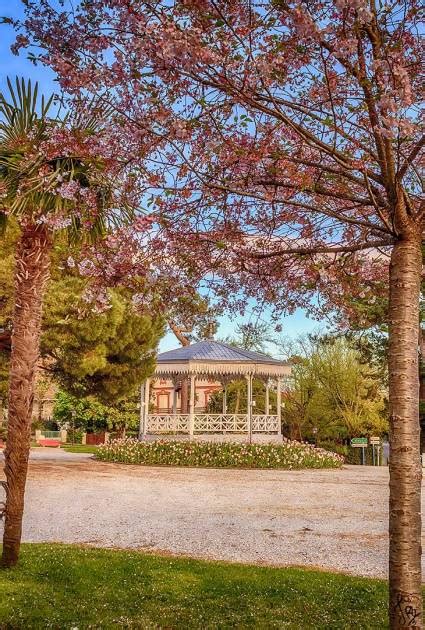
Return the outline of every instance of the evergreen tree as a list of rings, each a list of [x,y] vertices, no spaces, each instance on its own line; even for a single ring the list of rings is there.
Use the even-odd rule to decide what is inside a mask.
[[[65,390],[78,397],[93,396],[106,404],[113,404],[135,395],[138,385],[154,370],[155,350],[164,330],[164,324],[161,316],[151,316],[138,312],[133,305],[130,291],[122,289],[109,289],[108,296],[109,304],[100,313],[86,297],[88,286],[87,281],[79,276],[76,267],[70,268],[64,262],[64,253],[69,254],[69,246],[65,247],[58,241],[53,253],[54,263],[52,277],[47,288],[42,325],[41,348],[42,365],[46,375],[50,375]],[[0,327],[8,330],[11,326],[13,295],[14,248],[19,231],[12,225],[1,239],[3,255],[0,261]],[[0,393],[6,397],[9,353],[6,346],[0,353]]]

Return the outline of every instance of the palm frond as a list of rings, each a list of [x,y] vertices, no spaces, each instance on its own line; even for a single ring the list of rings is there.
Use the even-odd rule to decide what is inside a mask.
[[[48,156],[40,148],[50,137],[51,130],[57,127],[72,132],[76,130],[89,136],[102,132],[110,118],[113,108],[104,105],[101,99],[93,99],[88,107],[75,107],[61,120],[58,113],[51,113],[54,95],[47,98],[39,94],[39,84],[16,77],[14,82],[7,78],[8,94],[0,92],[0,189],[3,194],[1,207],[7,208],[7,215],[24,216],[37,220],[51,220],[58,225],[69,223],[68,232],[70,240],[94,240],[112,228],[131,221],[134,213],[130,207],[115,209],[113,189],[116,184],[105,174],[102,159],[91,156],[63,155]],[[77,183],[77,191],[93,190],[91,205],[86,205],[84,194],[77,198],[61,194],[62,186]]]

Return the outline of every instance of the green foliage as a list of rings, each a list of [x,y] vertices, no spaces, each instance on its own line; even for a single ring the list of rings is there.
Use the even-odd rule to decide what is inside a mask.
[[[64,427],[68,425],[84,431],[94,432],[107,429],[106,411],[106,407],[94,399],[79,399],[63,391],[59,391],[55,397],[53,412],[53,419],[60,427]]]
[[[97,313],[90,304],[84,301],[85,282],[80,277],[68,275],[56,281],[51,287],[46,298],[41,347],[42,356],[53,358],[51,370],[54,377],[64,389],[76,396],[95,396],[105,403],[117,402],[136,394],[139,384],[153,372],[155,364],[155,350],[164,330],[162,318],[136,313],[131,300],[131,295],[124,290],[109,290],[109,308]]]
[[[266,343],[274,341],[271,334],[270,325],[266,323],[258,322],[255,324],[250,322],[246,323],[238,324],[236,328],[236,335],[227,337],[223,341],[233,346],[261,353],[265,353]]]
[[[157,344],[164,331],[164,321],[159,315],[151,316],[137,312],[133,306],[130,292],[122,289],[112,289],[108,291],[109,305],[103,312],[96,311],[93,305],[84,298],[88,286],[86,280],[77,275],[75,268],[68,268],[63,261],[72,253],[78,261],[78,250],[57,239],[53,257],[53,271],[45,299],[41,348],[41,353],[46,368],[63,388],[78,396],[94,396],[107,404],[123,400],[135,395],[138,385],[153,371]],[[5,254],[0,260],[0,327],[12,327],[14,251],[19,229],[9,221],[8,230],[0,241]],[[0,351],[0,398],[7,395],[8,354]]]
[[[132,400],[126,400],[113,406],[104,405],[93,397],[77,398],[63,391],[60,391],[56,394],[53,412],[53,420],[61,427],[69,427],[86,432],[97,432],[105,430],[121,432],[128,429],[137,429],[139,422],[139,416],[136,402]]]
[[[98,460],[124,463],[154,465],[187,466],[224,468],[268,468],[291,469],[314,468],[338,468],[342,465],[343,459],[337,455],[314,447],[309,444],[284,440],[281,445],[267,444],[249,444],[233,443],[165,441],[143,442],[131,439],[115,440],[99,447],[96,456]]]
[[[275,568],[157,556],[133,551],[111,550],[61,545],[36,544],[23,546],[19,567],[0,573],[0,617],[5,628],[27,630],[43,628],[142,628],[147,630],[165,628],[194,630],[220,628],[271,628],[328,630],[388,628],[387,615],[388,588],[385,581],[297,568]]]
[[[284,419],[287,424],[297,426],[300,434],[311,439],[316,438],[320,440],[345,438],[354,435],[380,435],[388,430],[383,384],[376,370],[363,362],[361,354],[343,339],[335,339],[324,343],[318,342],[294,365],[292,376],[292,387],[287,396],[284,411]],[[313,432],[313,428],[317,429],[316,437]]]
[[[246,379],[241,379],[230,382],[226,388],[227,413],[247,413],[247,384]],[[253,400],[257,404],[253,407],[254,413],[260,414],[265,412],[266,397],[265,392],[265,383],[257,379],[253,379]],[[214,392],[210,398],[208,405],[208,413],[222,413],[223,405],[223,391]],[[276,392],[270,388],[269,396],[270,413],[276,413]]]
[[[322,344],[332,343],[338,339],[345,339],[349,345],[359,353],[359,360],[366,365],[371,366],[385,386],[388,387],[388,335],[384,325],[380,327],[375,327],[364,330],[350,330],[343,333],[334,333],[322,335],[308,335],[313,343]]]

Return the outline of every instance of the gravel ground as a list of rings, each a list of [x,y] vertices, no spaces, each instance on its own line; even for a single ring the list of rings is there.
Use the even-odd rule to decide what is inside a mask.
[[[70,453],[58,448],[46,447],[31,448],[30,457],[30,461],[49,461],[61,463],[62,462],[78,462],[85,461],[92,458],[92,454],[88,453]],[[2,451],[0,451],[0,461],[4,461],[4,456]]]
[[[50,542],[81,543],[105,547],[132,548],[156,552],[261,564],[315,566],[359,575],[385,577],[387,569],[387,519],[388,469],[348,466],[341,470],[297,471],[261,471],[144,467],[102,463],[78,455],[71,460],[60,455],[50,461],[39,459],[41,454],[31,461],[27,490],[24,536],[26,542]]]

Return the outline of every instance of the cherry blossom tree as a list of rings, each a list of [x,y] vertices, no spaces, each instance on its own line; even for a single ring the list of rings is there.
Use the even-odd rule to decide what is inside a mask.
[[[391,422],[390,499],[390,627],[423,627],[420,556],[420,493],[421,475],[418,409],[418,371],[419,295],[424,211],[419,166],[424,138],[420,115],[420,88],[421,40],[419,36],[419,1],[413,0],[236,0],[227,3],[214,0],[89,0],[58,12],[49,0],[27,1],[27,19],[15,47],[41,46],[32,54],[57,71],[62,87],[71,93],[99,93],[122,119],[122,137],[130,124],[142,132],[152,120],[156,138],[164,141],[151,163],[152,211],[166,236],[167,255],[191,267],[194,277],[215,285],[219,298],[234,296],[234,307],[242,307],[248,296],[273,304],[277,312],[301,305],[315,310],[345,308],[353,296],[374,301],[377,287],[389,293],[389,367]],[[311,301],[319,292],[321,302]]]

